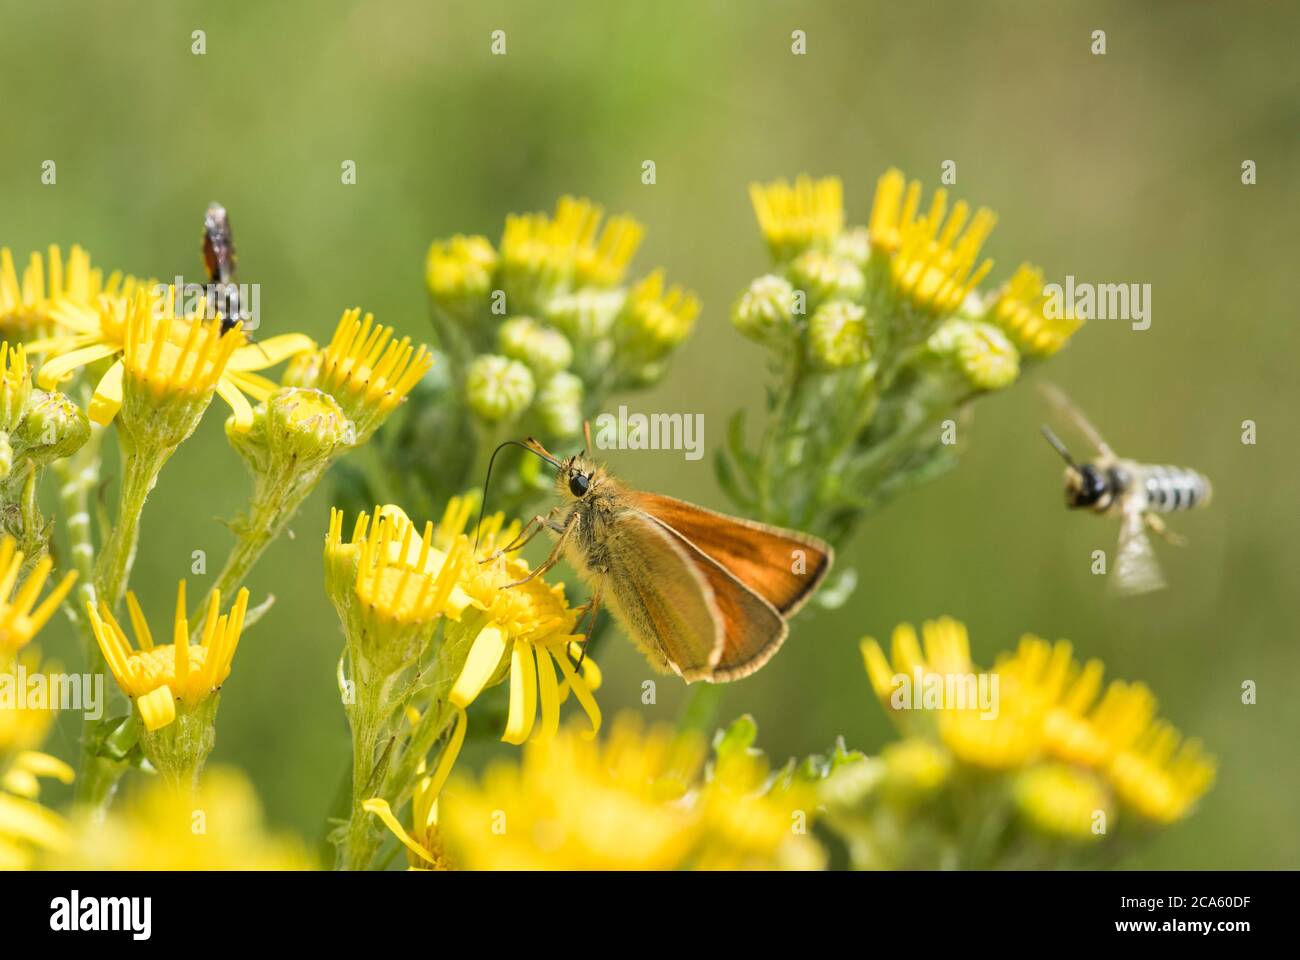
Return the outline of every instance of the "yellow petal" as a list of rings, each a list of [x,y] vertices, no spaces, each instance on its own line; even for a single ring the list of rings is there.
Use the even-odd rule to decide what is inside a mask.
[[[450,702],[463,709],[475,700],[499,666],[506,647],[506,637],[496,625],[489,625],[482,630],[475,639],[464,666],[450,694]]]
[[[233,353],[227,365],[227,369],[235,371],[253,371],[267,368],[300,353],[316,349],[316,344],[312,339],[302,334],[285,334],[276,336],[237,348]]]
[[[232,409],[236,429],[240,432],[246,432],[251,428],[253,421],[253,410],[247,399],[236,385],[227,376],[222,376],[219,380],[217,386],[217,392]]]
[[[88,410],[89,418],[94,422],[104,426],[112,422],[123,402],[122,383],[124,368],[120,358],[103,376],[96,387]]]
[[[31,751],[26,751],[19,754],[15,761],[15,765],[38,777],[54,778],[65,784],[71,783],[75,777],[73,769],[63,761],[47,754]]]
[[[440,757],[438,765],[432,776],[426,782],[424,793],[424,802],[435,803],[452,769],[462,747],[467,726],[467,715],[463,709],[458,709],[456,723],[451,736]]]
[[[558,688],[552,656],[544,647],[537,647],[536,654],[541,702],[542,724],[539,736],[543,738],[553,737],[558,729],[559,721],[559,703]]]
[[[148,731],[152,732],[168,725],[176,718],[175,699],[169,686],[164,685],[140,697],[136,701],[137,710]]]
[[[567,681],[587,715],[592,725],[591,731],[583,734],[585,739],[594,739],[601,726],[601,711],[585,679],[580,677],[569,662],[567,655],[561,654],[556,659]]]
[[[281,386],[274,381],[255,373],[232,371],[228,365],[224,375],[228,379],[244,393],[260,402],[265,400]]]
[[[43,363],[36,379],[39,386],[46,390],[53,390],[60,381],[72,375],[75,370],[88,364],[118,353],[121,349],[113,344],[97,343],[62,354]]]
[[[535,718],[537,693],[537,669],[531,647],[528,643],[517,642],[513,645],[510,684],[510,705],[507,726],[501,739],[505,742],[517,745],[523,744],[531,733]]]
[[[402,843],[414,853],[429,863],[436,865],[436,861],[427,850],[415,841],[404,829],[393,814],[387,801],[380,798],[373,798],[362,802],[363,809],[377,816]]]
[[[56,849],[66,848],[68,840],[62,819],[57,815],[43,806],[0,793],[0,834],[16,837],[47,848]]]

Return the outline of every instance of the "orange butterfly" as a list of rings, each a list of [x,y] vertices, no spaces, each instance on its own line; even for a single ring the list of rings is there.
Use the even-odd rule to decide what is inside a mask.
[[[818,538],[714,512],[671,497],[632,490],[591,460],[589,431],[588,453],[559,460],[532,438],[521,444],[557,469],[556,490],[563,502],[545,516],[535,516],[503,551],[519,549],[543,529],[558,537],[554,551],[523,582],[541,574],[565,557],[593,591],[589,607],[594,616],[604,598],[618,621],[656,669],[677,674],[687,681],[725,682],[751,675],[772,657],[788,635],[788,620],[809,598],[824,579],[833,561],[833,549]]]

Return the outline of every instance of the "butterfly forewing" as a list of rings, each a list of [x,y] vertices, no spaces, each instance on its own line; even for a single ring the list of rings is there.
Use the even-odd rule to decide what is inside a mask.
[[[790,616],[802,606],[825,577],[833,560],[833,548],[817,538],[714,512],[674,498],[652,493],[637,492],[631,497],[635,506],[675,531],[774,607],[784,617]]]

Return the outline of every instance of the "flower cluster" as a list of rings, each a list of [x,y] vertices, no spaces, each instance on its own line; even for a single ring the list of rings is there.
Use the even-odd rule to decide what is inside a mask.
[[[1214,780],[1215,766],[1196,740],[1184,741],[1168,722],[1156,719],[1156,700],[1145,685],[1114,681],[1104,686],[1101,662],[1078,663],[1069,644],[1025,636],[1015,651],[998,657],[991,671],[982,673],[972,662],[965,626],[944,618],[923,624],[920,639],[911,624],[900,625],[893,633],[890,656],[871,638],[861,643],[866,669],[875,693],[906,736],[871,760],[845,766],[824,784],[821,795],[833,827],[844,836],[856,865],[869,868],[944,867],[1028,867],[1107,864],[1139,838],[1186,817]]]
[[[454,497],[437,525],[427,521],[421,531],[399,507],[390,505],[359,515],[349,538],[344,535],[342,511],[332,511],[325,547],[326,588],[340,617],[347,643],[340,665],[340,686],[353,735],[354,765],[351,818],[346,829],[337,835],[341,862],[356,868],[368,864],[379,842],[370,813],[391,819],[392,809],[411,799],[417,813],[430,811],[467,735],[468,709],[490,688],[508,682],[509,707],[502,741],[518,744],[535,737],[552,738],[559,726],[559,707],[572,693],[598,730],[601,716],[592,691],[599,685],[599,670],[589,657],[576,669],[582,638],[574,633],[579,612],[567,605],[563,585],[547,585],[517,554],[505,551],[519,532],[518,524],[505,525],[501,513],[489,518],[471,535],[464,530],[473,502]],[[436,767],[425,772],[430,751],[441,742]],[[408,711],[417,719],[407,725]]]
[[[552,212],[509,216],[498,244],[482,236],[459,235],[435,241],[427,252],[426,275],[440,364],[417,390],[418,402],[382,443],[385,489],[412,508],[432,516],[442,510],[449,498],[477,485],[499,442],[529,435],[557,443],[580,436],[584,420],[594,418],[614,392],[639,389],[659,381],[676,349],[689,337],[701,307],[697,297],[656,270],[633,282],[626,277],[643,235],[643,226],[628,216],[605,217],[602,208],[588,200],[564,196]],[[494,496],[509,515],[522,515],[547,485],[511,451],[505,452]],[[360,510],[379,497],[362,476],[353,474],[342,490],[350,505]]]
[[[569,727],[527,746],[519,763],[501,763],[489,769],[478,784],[456,779],[449,787],[432,831],[426,829],[424,837],[441,842],[447,861],[464,869],[657,870],[690,869],[821,869],[825,855],[810,833],[816,806],[814,783],[796,774],[793,766],[774,773],[765,757],[752,747],[757,728],[747,716],[718,737],[710,764],[700,736],[661,728],[645,730],[630,716],[619,717],[605,743],[597,743]]]
[[[892,169],[879,179],[868,227],[845,227],[841,184],[837,178],[752,185],[751,194],[758,221],[775,262],[775,270],[754,280],[736,301],[731,317],[738,331],[768,348],[778,383],[771,396],[765,432],[757,450],[746,448],[742,422],[730,432],[729,450],[718,462],[720,480],[733,500],[762,519],[843,540],[859,520],[895,494],[953,465],[958,442],[955,417],[961,407],[981,394],[1009,387],[1028,367],[1060,350],[1079,326],[1079,321],[1048,317],[1040,272],[1025,264],[1001,290],[983,296],[978,288],[993,266],[980,252],[997,219],[989,210],[959,202],[949,207],[947,191],[939,189],[923,213],[921,184]],[[799,467],[809,461],[822,466],[815,476]]]

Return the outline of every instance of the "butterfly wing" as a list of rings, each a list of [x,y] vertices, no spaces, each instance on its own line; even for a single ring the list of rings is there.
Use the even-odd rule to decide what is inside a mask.
[[[677,536],[652,518],[634,510],[623,511],[609,533],[610,541],[601,587],[610,608],[631,639],[657,669],[679,673],[687,682],[711,679],[722,650],[721,617],[710,584]]]
[[[833,548],[817,538],[748,520],[732,517],[663,495],[639,492],[632,495],[634,506],[674,531],[729,572],[747,588],[769,603],[782,617],[792,616],[809,598],[826,576],[833,561]]]
[[[747,676],[762,667],[780,647],[788,634],[788,626],[784,618],[769,602],[752,590],[714,559],[679,533],[659,520],[646,514],[646,521],[666,531],[708,586],[717,613],[721,636],[720,649],[715,652],[711,673],[703,678],[713,682],[726,682]]]

